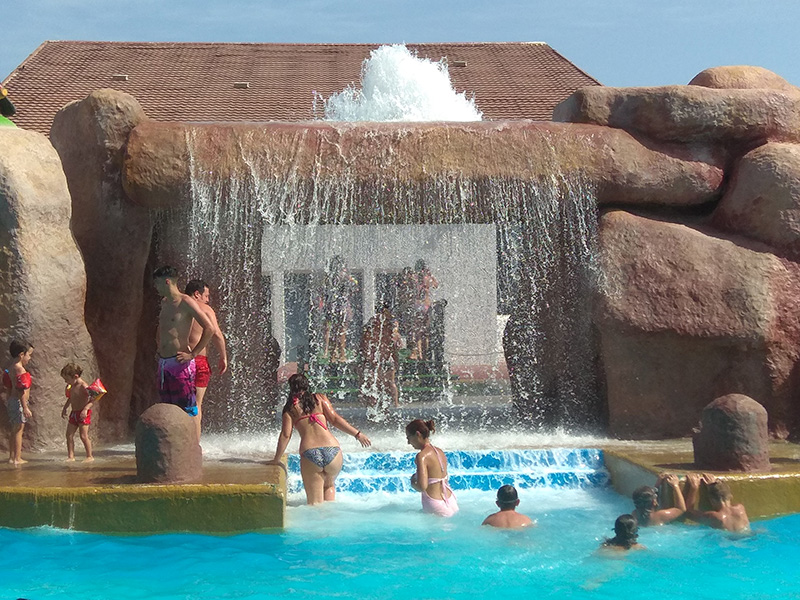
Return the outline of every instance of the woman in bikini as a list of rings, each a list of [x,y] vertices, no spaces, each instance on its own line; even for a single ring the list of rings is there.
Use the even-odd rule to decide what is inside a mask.
[[[415,459],[416,471],[411,478],[411,484],[413,488],[421,493],[423,511],[429,513],[444,517],[453,516],[459,509],[455,495],[449,485],[447,471],[447,460],[443,451],[433,446],[429,439],[431,434],[435,432],[434,422],[417,419],[406,425],[406,435],[408,443],[419,452]]]
[[[295,427],[300,435],[301,474],[309,505],[335,500],[335,481],[342,467],[342,453],[338,441],[329,430],[329,424],[351,435],[365,448],[371,445],[370,439],[350,424],[335,411],[327,397],[322,394],[311,394],[308,379],[302,374],[294,374],[289,379],[290,392],[282,413],[282,429],[278,439],[275,455],[269,463],[282,465],[280,460],[287,447]]]

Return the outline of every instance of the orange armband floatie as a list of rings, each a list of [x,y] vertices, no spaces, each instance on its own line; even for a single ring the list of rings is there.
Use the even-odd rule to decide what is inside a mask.
[[[97,401],[108,392],[99,378],[86,388],[93,402]]]

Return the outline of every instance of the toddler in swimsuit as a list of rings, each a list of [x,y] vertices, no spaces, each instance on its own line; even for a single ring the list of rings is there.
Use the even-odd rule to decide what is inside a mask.
[[[74,461],[74,435],[78,431],[86,453],[85,463],[93,461],[92,446],[88,433],[89,426],[91,422],[93,404],[99,400],[106,392],[106,391],[99,379],[90,385],[81,378],[82,369],[78,364],[69,363],[62,368],[60,373],[66,384],[65,394],[67,399],[62,409],[62,418],[68,419],[66,434],[68,456],[67,461]]]
[[[29,406],[29,396],[32,383],[31,375],[27,372],[26,367],[31,358],[33,347],[27,342],[20,340],[13,340],[10,344],[9,351],[12,361],[8,369],[3,372],[3,391],[5,392],[6,408],[10,425],[9,436],[9,464],[20,465],[28,462],[21,458],[23,432],[26,422],[33,416]]]
[[[425,421],[417,419],[407,424],[406,431],[407,441],[411,446],[420,451],[415,459],[417,470],[412,476],[411,481],[412,487],[421,493],[422,506],[424,512],[444,517],[451,517],[460,510],[455,495],[448,483],[447,466],[447,459],[442,450],[435,447],[429,441],[430,434],[436,432],[433,420]],[[431,472],[438,473],[438,477],[430,476]]]

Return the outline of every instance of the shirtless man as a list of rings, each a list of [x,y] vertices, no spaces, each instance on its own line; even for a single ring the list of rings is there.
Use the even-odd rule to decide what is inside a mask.
[[[521,513],[515,511],[520,502],[516,488],[511,485],[503,485],[498,489],[496,504],[500,510],[486,517],[482,524],[498,528],[509,529],[516,529],[534,526],[535,524],[529,517]]]
[[[728,485],[724,482],[716,480],[713,475],[707,474],[687,473],[686,478],[686,488],[685,497],[689,515],[694,519],[713,528],[734,532],[748,531],[750,527],[749,520],[743,504],[732,504],[732,494]],[[708,511],[703,511],[696,508],[699,487],[701,480],[707,487],[709,500],[712,510]]]
[[[209,287],[203,280],[196,279],[188,282],[184,291],[186,295],[195,300],[214,326],[214,332],[211,342],[216,349],[219,357],[218,370],[220,375],[225,373],[228,365],[225,341],[222,333],[219,327],[215,312],[209,305],[210,294]],[[196,393],[197,415],[196,425],[199,440],[201,435],[202,403],[210,380],[211,372],[207,358],[207,348],[203,348],[195,358],[196,368]],[[189,338],[189,346],[195,346],[200,341],[203,331],[197,321],[193,320],[190,331]]]
[[[207,345],[216,329],[210,319],[195,300],[179,291],[177,284],[177,272],[173,267],[163,266],[153,272],[154,286],[163,299],[160,312],[157,341],[159,358],[158,378],[160,402],[173,404],[183,409],[191,416],[197,416],[195,380],[196,369],[195,358]],[[199,341],[190,347],[189,336],[194,318],[202,330]]]

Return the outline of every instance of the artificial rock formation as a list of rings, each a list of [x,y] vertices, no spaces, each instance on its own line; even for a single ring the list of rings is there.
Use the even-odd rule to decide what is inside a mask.
[[[795,262],[800,259],[800,145],[787,143],[768,143],[753,150],[741,158],[736,167],[727,190],[714,212],[713,225],[764,243]]]
[[[478,182],[493,180],[537,181],[557,173],[564,177],[579,175],[595,189],[599,204],[618,203],[683,206],[701,204],[717,199],[723,179],[722,154],[702,146],[642,143],[624,131],[603,127],[530,122],[409,124],[405,123],[337,124],[326,123],[224,124],[203,125],[146,121],[132,130],[125,159],[124,184],[128,196],[141,207],[166,208],[189,202],[192,177],[190,166],[200,173],[214,173],[215,178],[271,179],[275,176],[312,181],[317,185],[327,181],[371,182],[378,180],[412,189],[439,178]],[[465,207],[467,221],[482,222],[492,213],[491,196],[476,194]],[[364,194],[363,216],[353,215],[368,222],[376,217],[372,202],[390,203],[395,197],[373,198],[374,194]],[[401,205],[381,212],[388,218],[402,220]],[[435,215],[439,199],[426,193],[425,203]]]
[[[765,89],[713,89],[695,85],[640,88],[583,87],[554,109],[554,120],[603,125],[641,134],[655,140],[685,143],[706,143],[720,146],[750,147],[769,141],[800,141],[800,90],[789,91]]]
[[[741,394],[730,394],[716,399],[703,409],[699,429],[693,434],[694,460],[696,469],[720,471],[770,471],[768,424],[767,410],[753,399]]]
[[[201,481],[202,476],[202,452],[197,436],[195,420],[180,408],[169,404],[155,404],[142,413],[136,425],[135,435],[137,478],[140,483],[189,483]]]
[[[755,66],[728,66],[712,67],[701,72],[692,79],[689,84],[703,87],[719,89],[770,89],[791,92],[797,92],[797,88],[775,73],[764,68]]]
[[[82,101],[69,104],[56,114],[51,131],[51,139],[61,158],[72,198],[72,230],[84,260],[87,276],[85,319],[95,350],[99,367],[109,392],[100,407],[104,423],[99,435],[107,439],[121,439],[127,435],[142,301],[145,264],[149,255],[152,232],[152,215],[126,199],[122,189],[121,172],[123,152],[130,130],[146,118],[136,99],[126,94],[112,90],[97,90]]]
[[[611,433],[627,438],[688,436],[702,407],[712,398],[729,393],[743,393],[760,400],[770,413],[773,429],[779,432],[791,427],[795,417],[796,367],[800,345],[800,313],[795,312],[800,281],[798,266],[761,251],[745,248],[737,240],[726,239],[701,228],[647,218],[619,210],[604,213],[600,220],[601,260],[605,276],[595,308],[595,319],[601,337],[601,359],[605,373]]]
[[[71,209],[67,183],[57,154],[46,138],[40,134],[16,128],[0,128],[0,282],[0,351],[6,363],[9,341],[16,337],[28,340],[35,348],[29,368],[33,376],[30,404],[33,415],[25,429],[26,444],[42,449],[62,441],[64,425],[60,415],[64,400],[64,382],[59,373],[65,363],[75,361],[81,364],[88,376],[96,371],[91,341],[83,321],[83,308],[86,280],[83,262],[69,229]],[[3,409],[1,418],[7,418]]]

